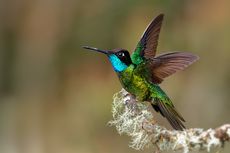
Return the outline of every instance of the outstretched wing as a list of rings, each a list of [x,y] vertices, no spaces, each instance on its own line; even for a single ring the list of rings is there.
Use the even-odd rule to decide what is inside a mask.
[[[158,84],[162,82],[164,78],[165,78],[175,73],[175,72],[183,70],[194,62],[199,59],[199,57],[190,53],[182,52],[171,52],[173,53],[168,53],[160,55],[148,61],[149,70],[150,76],[150,81],[153,83]]]
[[[136,48],[131,57],[133,63],[137,65],[141,63],[145,59],[149,59],[154,57],[155,56],[158,43],[159,35],[162,24],[163,19],[164,15],[162,14],[160,14],[152,21],[145,31],[141,39],[137,45]]]

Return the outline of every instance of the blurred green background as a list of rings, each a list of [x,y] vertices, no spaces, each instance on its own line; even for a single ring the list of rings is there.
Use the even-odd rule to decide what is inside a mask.
[[[175,1],[167,0],[53,0],[19,0],[0,0],[0,153],[122,153],[153,152],[152,148],[142,151],[136,151],[128,147],[130,137],[118,135],[114,127],[108,127],[107,122],[112,119],[111,106],[113,94],[121,89],[118,79],[105,56],[82,49],[81,45],[89,45],[104,49],[125,48],[132,51],[146,27],[154,17],[163,12],[165,16],[158,49],[158,54],[167,51],[186,51],[194,53],[200,56],[200,60],[184,71],[176,74],[167,79],[162,83],[162,87],[169,95],[179,111],[185,117],[187,127],[213,128],[230,121],[230,66],[230,0],[179,0]],[[170,128],[169,124],[161,117],[159,122]],[[222,153],[230,153],[230,147],[228,143]]]

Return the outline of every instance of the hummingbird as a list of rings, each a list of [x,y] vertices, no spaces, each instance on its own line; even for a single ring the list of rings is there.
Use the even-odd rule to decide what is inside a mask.
[[[185,52],[172,52],[161,54],[156,57],[156,51],[158,43],[159,35],[163,19],[165,14],[159,14],[148,26],[142,36],[131,56],[127,50],[120,48],[109,50],[104,50],[92,47],[86,46],[82,46],[83,48],[106,54],[112,66],[118,77],[123,88],[127,91],[139,101],[145,101],[149,102],[155,111],[160,113],[164,117],[166,118],[171,125],[175,130],[184,130],[185,128],[184,124],[185,120],[175,108],[174,104],[172,102],[165,92],[161,89],[160,84],[165,78],[179,71],[183,70],[190,65],[199,59],[198,56],[191,53]]]

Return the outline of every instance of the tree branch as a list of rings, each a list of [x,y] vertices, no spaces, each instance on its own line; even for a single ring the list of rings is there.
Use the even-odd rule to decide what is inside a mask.
[[[148,106],[144,102],[140,102],[136,103],[135,99],[128,93],[123,89],[114,95],[112,108],[113,120],[109,122],[110,125],[115,126],[119,134],[126,134],[131,137],[131,142],[130,147],[139,150],[143,149],[149,146],[154,146],[156,152],[168,150],[174,150],[172,151],[181,150],[185,153],[187,153],[190,151],[200,151],[205,150],[210,151],[211,149],[223,147],[225,142],[230,140],[230,124],[223,125],[218,128],[205,130],[200,128],[187,129],[183,131],[169,130],[157,124],[152,113],[148,110]]]

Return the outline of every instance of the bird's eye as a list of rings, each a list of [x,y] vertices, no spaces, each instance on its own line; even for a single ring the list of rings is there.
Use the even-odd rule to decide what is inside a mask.
[[[118,55],[120,57],[124,57],[126,55],[122,52],[119,52]]]

